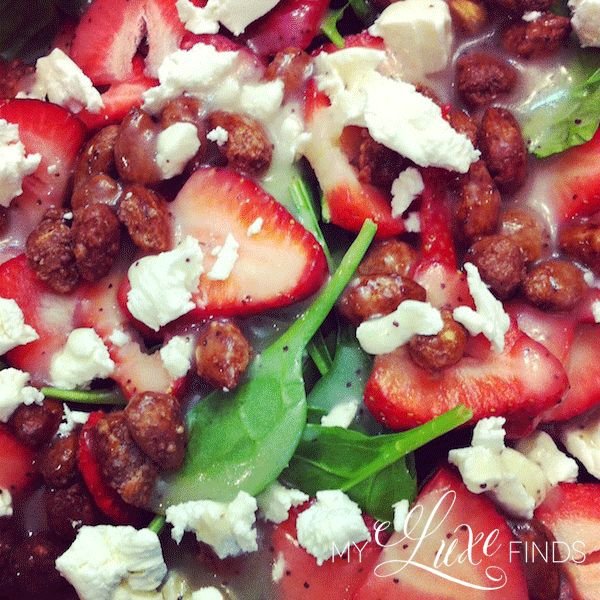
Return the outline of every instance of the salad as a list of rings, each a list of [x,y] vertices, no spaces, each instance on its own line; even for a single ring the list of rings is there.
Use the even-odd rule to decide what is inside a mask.
[[[69,0],[0,8],[0,598],[111,600],[116,599],[513,599],[556,600],[600,598],[600,412],[600,247],[599,86],[600,8],[594,0],[397,0]]]

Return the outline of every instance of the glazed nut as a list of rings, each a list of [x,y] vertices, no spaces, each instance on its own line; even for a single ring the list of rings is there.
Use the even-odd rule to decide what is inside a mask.
[[[530,22],[519,22],[509,25],[502,35],[502,45],[508,52],[525,59],[547,57],[558,51],[567,41],[571,31],[570,18],[548,12]]]
[[[360,140],[357,158],[350,161],[358,169],[358,177],[361,182],[374,185],[389,191],[393,182],[403,169],[406,163],[405,159],[396,152],[374,140],[366,129],[360,131]]]
[[[241,378],[248,366],[252,352],[252,348],[240,329],[232,321],[211,321],[200,334],[197,344],[195,353],[197,373],[202,378],[215,387],[231,390],[237,387]]]
[[[559,244],[561,251],[570,257],[580,262],[591,269],[596,272],[600,272],[600,225],[592,223],[583,223],[576,225],[572,225],[562,230],[559,237]]]
[[[401,302],[408,299],[422,301],[426,300],[426,290],[412,279],[395,274],[383,275],[376,274],[367,276],[359,276],[352,281],[343,294],[339,302],[339,309],[342,315],[354,324],[358,324],[371,318],[388,314],[394,311]]]
[[[471,142],[474,147],[477,147],[478,141],[478,127],[476,123],[465,111],[452,108],[450,108],[447,117],[450,124],[457,132],[465,135]]]
[[[48,486],[54,488],[59,488],[66,487],[75,481],[78,475],[77,459],[78,443],[79,438],[78,433],[74,432],[69,435],[62,437],[56,437],[48,447],[41,452],[38,458],[38,468]]]
[[[373,244],[366,256],[360,264],[358,268],[358,274],[366,276],[379,274],[386,275],[396,274],[407,277],[410,274],[417,261],[417,252],[408,243],[395,239],[389,239]]]
[[[86,143],[81,152],[78,159],[75,171],[74,180],[74,189],[75,191],[91,177],[99,174],[103,174],[113,176],[115,173],[115,165],[114,150],[118,132],[118,125],[111,125],[100,130]]]
[[[288,48],[277,53],[267,68],[264,76],[268,80],[281,79],[284,84],[284,88],[286,96],[300,93],[307,78],[311,74],[312,64],[311,58],[307,53],[300,49],[296,48]]]
[[[511,208],[504,212],[501,216],[500,220],[499,233],[510,237],[520,248],[524,259],[526,263],[530,263],[540,259],[548,250],[550,243],[548,232],[538,218],[531,213],[523,209],[515,208]]]
[[[486,8],[482,3],[472,0],[448,0],[448,4],[453,22],[457,27],[469,35],[473,35],[481,31],[488,21],[488,16]]]
[[[17,438],[26,445],[32,448],[40,448],[51,440],[57,431],[63,415],[63,411],[62,404],[58,401],[47,398],[41,404],[19,405],[15,411],[11,416],[8,423]]]
[[[582,271],[571,262],[563,260],[551,260],[539,264],[528,273],[523,282],[523,291],[526,298],[533,304],[543,309],[555,311],[564,311],[572,309],[582,297],[586,286],[583,277]]]
[[[99,173],[91,176],[75,186],[71,198],[71,206],[74,212],[91,204],[105,204],[116,209],[122,194],[122,188],[119,182],[118,182],[109,175],[103,173]]]

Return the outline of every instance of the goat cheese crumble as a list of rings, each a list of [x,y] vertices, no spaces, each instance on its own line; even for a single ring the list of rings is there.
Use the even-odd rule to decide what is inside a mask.
[[[589,474],[596,478],[600,478],[600,412],[593,411],[573,420],[561,427],[560,434],[560,438],[569,453],[579,460],[583,465]]]
[[[37,170],[42,158],[40,154],[26,154],[26,150],[19,136],[19,126],[0,118],[0,206],[9,207],[12,200],[23,193],[22,184],[25,177],[32,174]]]
[[[223,281],[229,278],[239,257],[239,244],[233,235],[229,233],[226,238],[224,244],[220,247],[216,253],[216,260],[207,275],[208,279],[214,280]]]
[[[371,540],[370,533],[363,519],[359,506],[340,490],[326,490],[317,492],[316,497],[316,502],[298,516],[296,525],[298,543],[310,554],[315,557],[319,566],[336,554],[344,551],[349,545]]]
[[[392,199],[391,203],[392,207],[392,217],[396,218],[401,216],[410,206],[415,199],[424,191],[424,183],[421,175],[418,170],[413,167],[409,167],[400,173],[391,186]]]
[[[87,422],[90,413],[82,411],[71,410],[65,402],[63,405],[63,416],[58,428],[57,435],[60,437],[66,437],[74,430],[77,425],[82,425]]]
[[[256,497],[260,517],[266,520],[277,524],[287,520],[290,509],[300,505],[309,500],[309,496],[297,489],[286,488],[277,481],[275,481],[267,487],[268,488]]]
[[[203,255],[198,240],[188,235],[179,245],[172,250],[155,255],[143,257],[132,265],[128,272],[131,288],[127,296],[127,307],[133,316],[155,331],[168,323],[192,310],[195,306],[191,296],[198,288],[200,276],[203,272]]]
[[[191,600],[223,600],[224,597],[218,588],[211,586],[201,588],[193,592],[191,596]]]
[[[36,65],[35,82],[30,90],[19,94],[16,96],[43,100],[47,98],[49,102],[65,107],[73,113],[77,113],[84,109],[92,113],[99,113],[104,105],[102,98],[98,90],[93,86],[92,82],[83,72],[76,63],[59,48],[55,48],[50,54],[37,60]]]
[[[495,298],[483,281],[476,266],[467,262],[464,266],[467,276],[467,281],[470,292],[476,306],[476,310],[466,306],[460,306],[454,309],[453,318],[460,323],[474,336],[482,334],[491,342],[493,349],[497,352],[503,352],[505,343],[505,336],[510,326],[510,319],[499,300]]]
[[[359,404],[357,400],[350,400],[339,403],[331,409],[329,413],[321,418],[320,425],[327,427],[339,427],[347,429],[354,420],[359,407]]]
[[[159,351],[162,362],[169,374],[175,379],[180,378],[186,375],[190,368],[194,352],[195,340],[190,336],[174,336]]]
[[[132,594],[122,593],[122,597],[130,597],[137,592],[150,592],[157,589],[167,573],[158,536],[148,529],[137,530],[129,526],[98,525],[98,526],[82,526],[70,548],[56,560],[56,568],[75,589],[82,600],[112,600],[119,590],[131,590]]]
[[[171,536],[179,545],[185,531],[194,531],[197,541],[209,544],[220,559],[231,556],[236,556],[257,550],[257,532],[254,526],[256,518],[257,500],[245,492],[239,492],[235,499],[230,504],[208,500],[192,501],[169,507],[166,511],[166,521],[172,524]]]
[[[40,338],[33,328],[25,323],[25,319],[22,310],[14,299],[0,298],[0,356],[18,346],[27,344]]]
[[[229,136],[228,131],[220,126],[218,126],[211,130],[207,134],[207,140],[215,142],[218,146],[222,146],[227,143]]]
[[[30,375],[20,370],[12,368],[0,369],[0,421],[6,423],[17,408],[21,405],[41,404],[44,398],[43,394],[35,388],[27,385],[29,383]]]
[[[51,359],[50,374],[53,386],[65,389],[85,388],[96,378],[106,378],[114,372],[115,364],[110,357],[108,350],[103,341],[93,328],[77,328],[70,333],[64,347]]]
[[[571,24],[576,35],[579,40],[581,47],[600,47],[600,0],[569,0],[568,5],[571,11]]]
[[[170,179],[182,173],[190,159],[194,157],[200,148],[200,143],[196,126],[191,123],[179,122],[171,125],[159,133],[157,140],[156,162],[164,179]]]
[[[365,321],[359,325],[356,331],[356,336],[362,349],[369,354],[377,355],[390,353],[406,343],[415,335],[434,335],[440,332],[444,326],[440,311],[429,303],[412,300],[406,300],[401,302],[397,309],[390,314]]]
[[[8,489],[0,488],[0,517],[11,517],[13,514],[12,495]]]

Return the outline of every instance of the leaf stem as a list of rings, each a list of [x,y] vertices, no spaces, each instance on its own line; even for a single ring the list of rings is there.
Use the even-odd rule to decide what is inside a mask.
[[[317,368],[321,376],[325,376],[330,370],[333,364],[333,360],[321,332],[318,331],[308,345],[307,348],[310,357]]]
[[[333,274],[329,281],[313,303],[279,339],[276,343],[279,347],[288,347],[297,351],[307,346],[333,307],[336,301],[352,277],[355,271],[366,252],[377,230],[375,223],[368,219],[364,223],[359,233],[343,258],[339,266]]]
[[[51,387],[42,387],[41,390],[45,397],[53,398],[64,401],[83,404],[114,405],[126,405],[126,400],[118,390],[102,391],[68,390]]]
[[[150,530],[159,535],[162,531],[166,523],[165,517],[161,515],[156,515],[152,520],[146,528]]]

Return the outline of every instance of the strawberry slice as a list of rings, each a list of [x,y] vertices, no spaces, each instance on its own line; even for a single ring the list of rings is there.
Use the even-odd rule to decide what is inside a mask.
[[[104,480],[93,450],[93,431],[99,421],[103,416],[102,412],[98,411],[90,414],[89,418],[82,428],[79,439],[78,454],[78,466],[87,487],[99,510],[104,514],[114,523],[118,525],[127,525],[142,526],[147,520],[145,512],[124,502],[117,492],[110,487]]]
[[[133,61],[133,77],[127,81],[114,83],[101,95],[104,105],[99,113],[91,113],[84,109],[77,115],[89,130],[95,130],[121,121],[132,108],[141,106],[143,93],[150,88],[158,84],[157,80],[144,76],[144,61],[137,55]]]
[[[403,532],[394,534],[382,551],[367,581],[354,596],[354,600],[379,600],[385,598],[401,598],[405,600],[489,600],[496,599],[527,600],[528,596],[526,581],[520,561],[511,557],[510,545],[513,538],[508,526],[487,497],[470,493],[454,472],[444,468],[437,472],[421,491],[415,503],[420,508],[414,512],[407,523],[410,534],[407,538]]]
[[[600,492],[600,484],[562,483],[549,492],[543,504],[536,510],[535,515],[553,534],[557,542],[556,548],[561,554],[555,559],[562,562],[574,592],[574,597],[578,600],[600,600],[600,506],[598,499]]]
[[[360,552],[354,546],[348,555],[337,556],[318,566],[314,557],[309,554],[298,544],[296,529],[297,517],[302,510],[308,508],[307,504],[302,507],[292,509],[288,519],[274,528],[271,541],[274,561],[282,570],[276,578],[276,597],[282,600],[304,600],[308,598],[316,600],[350,600],[372,569],[375,561],[380,553],[380,549],[375,540],[375,522],[365,515],[364,519],[371,532],[371,541],[365,544],[359,543]],[[378,535],[381,539],[387,539],[387,536]]]
[[[356,170],[352,166],[344,145],[344,141],[337,130],[332,128],[331,110],[328,98],[318,90],[315,81],[311,80],[308,85],[305,96],[305,114],[308,132],[312,135],[305,149],[305,154],[317,176],[324,197],[324,218],[345,229],[352,231],[359,231],[365,219],[370,218],[378,224],[377,237],[382,238],[394,236],[404,231],[403,219],[391,217],[391,196],[389,191],[383,191],[372,185],[359,181]]]
[[[557,403],[566,389],[568,380],[560,361],[543,346],[526,335],[513,326],[506,335],[504,352],[496,354],[481,337],[471,338],[464,357],[455,365],[436,373],[421,368],[412,361],[406,349],[402,347],[392,353],[376,357],[373,370],[365,388],[365,403],[376,419],[391,429],[407,429],[424,423],[459,404],[463,404],[472,410],[474,423],[484,417],[501,415],[507,417],[507,432],[513,437],[527,434],[535,425],[534,418]]]
[[[118,82],[128,82],[135,76],[133,59],[144,37],[148,46],[148,52],[145,59],[146,73],[149,77],[156,77],[158,68],[166,56],[178,49],[185,30],[178,16],[175,4],[172,0],[94,0],[79,22],[71,48],[71,57],[91,79],[95,85],[108,85]]]
[[[190,234],[203,244],[205,273],[201,278],[198,291],[194,299],[197,307],[184,318],[196,321],[210,316],[239,315],[252,314],[273,308],[286,306],[307,297],[319,289],[327,273],[327,264],[321,247],[314,237],[288,213],[284,207],[252,181],[230,170],[205,168],[197,170],[189,179],[171,205],[175,231],[183,237]],[[239,243],[238,258],[229,277],[223,281],[210,280],[207,276],[215,260],[210,249],[223,244],[228,233]],[[263,219],[262,230],[249,238],[246,230],[258,218]]]
[[[246,42],[251,49],[260,56],[273,56],[278,52],[290,47],[306,49],[318,33],[322,21],[328,8],[329,0],[282,0],[276,7],[260,19],[250,25],[245,35]]]
[[[54,353],[61,349],[74,325],[73,317],[78,301],[77,295],[64,296],[56,294],[40,281],[29,266],[25,255],[20,255],[0,265],[0,297],[15,300],[23,312],[26,323],[32,326],[39,335],[39,339],[23,346],[19,346],[7,353],[6,358],[10,365],[30,373],[33,385],[39,386],[50,383],[49,371],[51,359]]]
[[[85,128],[80,121],[66,110],[56,105],[35,100],[0,101],[0,118],[18,125],[20,138],[28,153],[38,153],[43,156],[37,171],[23,180],[23,193],[11,203],[8,229],[3,235],[4,240],[0,254],[0,262],[16,255],[23,249],[27,237],[48,207],[63,205],[78,152],[85,139]]]
[[[28,489],[37,480],[37,474],[34,464],[35,455],[32,450],[21,443],[10,431],[4,424],[0,424],[0,446],[2,454],[2,459],[0,462],[0,489],[8,489],[13,497],[20,495]]]

